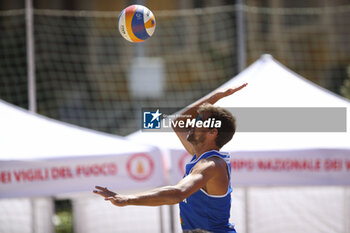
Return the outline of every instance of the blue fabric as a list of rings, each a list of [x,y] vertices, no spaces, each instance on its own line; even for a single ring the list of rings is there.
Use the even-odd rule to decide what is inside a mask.
[[[228,192],[224,195],[220,196],[214,196],[206,194],[204,190],[199,190],[184,200],[179,204],[180,210],[181,225],[183,230],[190,230],[199,229],[206,230],[211,232],[220,233],[236,232],[233,225],[229,223],[231,203],[231,194],[232,190],[231,186],[231,182],[229,182]],[[202,159],[210,158],[214,156],[219,157],[225,160],[227,164],[229,175],[231,170],[230,161],[230,156],[227,154],[221,153],[217,151],[209,151],[201,155],[196,161],[196,155],[194,155],[191,161],[186,166],[186,171],[184,177],[188,175],[192,170],[193,167]]]

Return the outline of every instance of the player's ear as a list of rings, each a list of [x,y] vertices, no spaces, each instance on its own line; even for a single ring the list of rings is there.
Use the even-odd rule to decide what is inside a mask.
[[[211,128],[213,129],[209,129],[209,134],[214,135],[212,136],[217,136],[218,132],[219,131],[215,128]]]

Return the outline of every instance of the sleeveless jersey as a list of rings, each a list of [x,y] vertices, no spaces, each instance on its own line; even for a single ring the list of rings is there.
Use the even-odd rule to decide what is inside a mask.
[[[210,195],[205,192],[202,188],[185,199],[179,204],[180,208],[180,215],[181,225],[183,230],[190,230],[199,229],[206,230],[211,232],[220,233],[236,232],[233,225],[229,223],[231,202],[231,191],[232,193],[230,174],[231,170],[230,161],[230,157],[227,153],[219,152],[214,150],[203,153],[197,160],[195,154],[192,159],[186,166],[186,171],[184,177],[191,173],[194,166],[202,159],[213,157],[218,157],[224,159],[227,165],[229,177],[229,185],[227,193],[223,195]]]

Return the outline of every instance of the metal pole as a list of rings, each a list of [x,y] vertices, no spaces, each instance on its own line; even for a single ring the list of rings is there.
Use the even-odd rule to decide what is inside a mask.
[[[26,8],[25,12],[26,24],[26,33],[27,57],[27,61],[28,83],[28,98],[29,110],[32,112],[36,112],[37,109],[36,104],[36,96],[35,75],[35,63],[34,44],[33,15],[33,11],[32,0],[25,0],[25,4]]]
[[[36,233],[37,232],[36,229],[36,202],[34,198],[32,198],[30,199],[31,207],[31,227],[32,233]]]
[[[174,220],[175,222],[174,215],[174,205],[169,205],[169,209],[170,225],[170,231],[171,233],[175,233],[175,225]]]
[[[240,72],[244,70],[246,66],[246,51],[245,34],[245,30],[244,9],[244,0],[237,0],[236,3],[236,8],[237,18],[236,16],[237,24],[237,64],[238,72]],[[245,210],[244,208],[245,226],[245,233],[249,233],[250,232],[249,219],[249,188],[245,186],[244,190]]]
[[[246,52],[245,33],[245,29],[244,10],[244,0],[236,0],[236,11],[237,17],[236,15],[237,31],[237,64],[238,72],[240,72],[245,69],[246,65]]]
[[[344,187],[344,205],[343,203],[344,209],[344,233],[350,233],[350,200],[350,188],[348,187]]]
[[[245,229],[245,233],[249,233],[250,232],[249,219],[249,207],[250,209],[249,203],[250,205],[249,200],[249,189],[248,187],[244,187],[244,198],[245,202],[244,211],[244,217]]]
[[[35,71],[35,67],[34,46],[34,42],[33,19],[33,13],[32,0],[25,0],[25,8],[26,30],[26,36],[27,58],[27,64],[28,86],[28,103],[29,111],[36,112],[36,102]],[[31,215],[32,227],[31,229],[33,233],[37,232],[36,229],[36,210],[35,199],[31,197]]]
[[[160,233],[164,233],[164,229],[163,216],[163,206],[159,206],[158,209],[159,207],[159,213],[160,217],[159,221],[160,219]]]

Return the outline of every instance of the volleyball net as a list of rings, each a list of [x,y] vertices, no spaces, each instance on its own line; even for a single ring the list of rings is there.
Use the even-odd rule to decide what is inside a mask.
[[[89,128],[120,135],[126,135],[139,129],[140,108],[153,106],[181,108],[202,97],[239,73],[238,60],[238,48],[244,48],[246,66],[257,60],[262,54],[268,53],[297,73],[326,88],[337,93],[346,95],[350,85],[345,83],[349,76],[348,72],[350,47],[348,42],[350,5],[324,8],[266,8],[247,6],[242,7],[245,28],[243,44],[237,40],[237,7],[234,5],[199,9],[156,12],[157,28],[152,38],[141,44],[132,44],[123,39],[118,32],[116,25],[119,12],[99,12],[44,10],[34,10],[34,57],[36,97],[37,111],[41,114],[63,121]],[[0,11],[0,46],[2,58],[0,62],[0,98],[28,109],[28,87],[25,16],[24,10]]]

